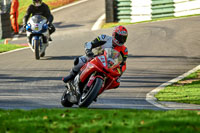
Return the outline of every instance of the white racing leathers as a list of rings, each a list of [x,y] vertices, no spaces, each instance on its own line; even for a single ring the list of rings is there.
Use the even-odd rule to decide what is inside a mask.
[[[88,50],[92,50],[94,54],[95,55],[97,55],[103,52],[101,51],[106,48],[110,48],[114,47],[112,45],[112,37],[110,36],[104,35],[100,35],[91,42],[89,42],[85,43],[85,51]],[[85,55],[84,55],[80,57],[77,57],[74,62],[74,68],[71,70],[74,72],[79,72],[80,68],[89,60],[92,58]]]

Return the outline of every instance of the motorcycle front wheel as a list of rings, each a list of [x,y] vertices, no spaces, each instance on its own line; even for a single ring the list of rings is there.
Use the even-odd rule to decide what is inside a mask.
[[[40,58],[39,52],[40,40],[33,40],[35,53],[35,59],[37,60],[41,59]]]
[[[84,91],[80,98],[79,103],[78,102],[79,107],[88,107],[93,101],[97,96],[102,86],[103,82],[104,81],[100,78],[96,78],[96,79],[89,89],[85,92]]]

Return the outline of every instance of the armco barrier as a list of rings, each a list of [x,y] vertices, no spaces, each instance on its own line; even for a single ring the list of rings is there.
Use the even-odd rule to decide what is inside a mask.
[[[131,18],[131,22],[138,22],[142,21],[151,20],[151,14],[152,10],[151,9],[151,5],[152,1],[150,0],[132,0],[132,4],[131,2],[132,7]]]
[[[158,18],[169,17],[174,16],[174,4],[173,0],[152,0],[151,8],[152,10],[151,15],[152,13],[152,19]]]
[[[11,37],[11,32],[12,32],[11,28],[10,19],[10,13],[9,15],[10,8],[11,0],[1,0],[0,3],[0,39],[4,38],[8,38]]]
[[[174,16],[182,16],[187,15],[200,14],[200,0],[189,1],[183,0],[182,1],[182,3],[180,0],[176,0],[174,1],[175,3],[175,7],[174,12],[175,10]]]
[[[115,10],[116,18],[118,22],[130,22],[131,20],[131,0],[116,0],[115,3],[116,8]]]
[[[196,14],[200,14],[200,0],[115,0],[115,3],[117,4],[114,5],[116,8],[114,12],[115,16],[116,17],[118,22],[137,22],[150,20],[158,18],[170,17],[175,16],[183,16]]]
[[[11,31],[10,17],[9,13],[1,13],[0,16],[0,39],[4,38],[8,38],[11,37],[12,29]]]

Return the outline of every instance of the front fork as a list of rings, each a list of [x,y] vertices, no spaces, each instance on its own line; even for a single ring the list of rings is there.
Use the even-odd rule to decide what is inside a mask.
[[[35,48],[34,44],[34,40],[39,40],[40,44],[39,42],[39,47],[41,47],[42,41],[42,37],[40,36],[32,36],[31,41],[31,45],[33,50]]]

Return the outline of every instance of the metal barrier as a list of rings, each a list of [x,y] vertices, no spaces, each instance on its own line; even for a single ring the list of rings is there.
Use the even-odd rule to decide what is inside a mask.
[[[151,15],[152,13],[152,19],[158,18],[169,17],[175,16],[174,15],[174,9],[175,9],[173,0],[152,0],[151,8],[152,10]]]
[[[115,0],[115,10],[116,18],[118,22],[130,22],[131,20],[131,0]]]
[[[114,8],[114,13],[111,15],[114,15],[114,21],[123,22],[137,22],[150,20],[160,18],[170,17],[177,16],[183,16],[196,14],[200,14],[200,0],[114,0],[113,8]],[[113,1],[113,0],[105,0],[108,1]]]
[[[131,22],[138,22],[142,21],[151,20],[151,15],[152,17],[151,12],[152,12],[151,5],[152,1],[150,0],[132,0],[132,4],[131,2],[132,7],[131,10],[132,8],[131,17]]]
[[[1,14],[0,15],[0,39],[9,38],[11,37],[12,30],[11,29],[10,17],[9,13],[3,13]]]
[[[10,7],[11,1],[9,0],[2,0],[0,4],[1,5],[0,8],[0,39],[7,38],[11,37],[12,30],[11,29],[10,16],[9,11],[10,13]]]
[[[174,16],[183,16],[187,15],[200,14],[200,0],[174,0],[175,4],[174,5],[175,7],[174,12],[175,10]]]

